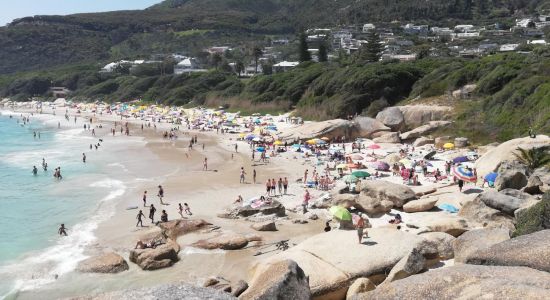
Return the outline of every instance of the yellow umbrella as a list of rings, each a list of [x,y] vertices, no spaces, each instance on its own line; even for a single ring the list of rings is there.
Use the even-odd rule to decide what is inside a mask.
[[[348,167],[348,165],[346,164],[340,164],[335,167],[338,169],[347,169]]]
[[[278,140],[273,143],[273,144],[277,146],[282,145],[283,145],[283,142],[279,140]]]
[[[310,145],[316,144],[316,140],[314,139],[312,139],[305,142],[308,144],[312,144]]]
[[[239,134],[240,139],[241,138],[243,138],[247,135],[244,133],[243,133]]]
[[[455,145],[452,143],[447,143],[443,145],[443,148],[447,149],[451,149],[454,148]]]

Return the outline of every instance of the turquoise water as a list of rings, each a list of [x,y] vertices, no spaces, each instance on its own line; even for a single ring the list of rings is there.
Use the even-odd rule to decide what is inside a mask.
[[[100,167],[101,151],[89,150],[89,143],[95,143],[98,139],[82,135],[82,127],[66,124],[61,129],[57,128],[57,121],[50,116],[31,117],[31,123],[21,127],[21,121],[17,122],[18,115],[12,118],[0,114],[0,298],[7,293],[44,284],[72,270],[78,261],[82,259],[84,250],[95,238],[93,233],[98,223],[109,217],[109,212],[103,204],[123,194],[125,189],[121,182],[109,179]],[[56,233],[61,222],[68,228],[69,237],[61,237]],[[57,167],[61,167],[63,179],[59,181],[53,177],[53,170]],[[42,171],[42,157],[48,164],[48,171]],[[82,161],[82,152],[87,152],[88,159],[86,165]],[[31,173],[34,164],[39,170],[36,176]],[[33,137],[33,131],[40,132],[40,139]]]

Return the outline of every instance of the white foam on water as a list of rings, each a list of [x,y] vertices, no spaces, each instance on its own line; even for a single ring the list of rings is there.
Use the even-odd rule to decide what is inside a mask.
[[[193,247],[185,247],[180,253],[180,255],[185,255],[204,254],[209,254],[207,255],[216,254],[225,254],[226,252],[225,250],[217,249],[210,250],[206,249],[202,249]]]
[[[110,218],[114,215],[116,201],[111,201],[125,194],[126,189],[126,185],[121,181],[109,178],[92,183],[88,187],[97,188],[101,188],[111,190],[108,194],[100,200],[95,214],[84,222],[76,224],[70,228],[68,225],[68,236],[59,238],[58,243],[35,255],[25,258],[20,262],[4,266],[0,270],[0,278],[13,278],[14,275],[18,277],[11,292],[6,295],[0,296],[2,298],[12,295],[20,291],[28,291],[45,285],[54,282],[57,278],[72,272],[80,261],[87,258],[85,254],[86,249],[97,239],[94,233],[100,223]]]

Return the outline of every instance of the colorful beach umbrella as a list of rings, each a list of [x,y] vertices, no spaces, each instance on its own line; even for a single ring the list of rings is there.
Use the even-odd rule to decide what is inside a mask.
[[[453,169],[453,175],[459,179],[469,182],[475,182],[477,178],[475,176],[472,170],[469,169],[461,166],[459,166],[454,168]]]
[[[350,155],[351,159],[356,160],[363,160],[364,158],[364,157],[358,154],[352,154],[354,155]]]
[[[344,182],[349,183],[354,183],[358,181],[358,178],[356,176],[352,175],[347,175],[343,177]]]
[[[327,137],[322,137],[321,140],[327,141],[327,142],[331,140]]]
[[[488,182],[492,182],[494,183],[498,175],[498,173],[494,172],[492,172],[488,174],[483,178]]]
[[[277,146],[283,145],[284,143],[282,141],[278,140],[273,143],[273,144]]]
[[[381,147],[377,144],[373,144],[371,145],[370,145],[366,148],[371,149],[380,149]]]
[[[371,176],[371,174],[365,171],[356,171],[352,172],[352,175],[358,178],[365,178]]]
[[[465,156],[461,156],[457,157],[453,159],[453,163],[457,164],[465,162],[468,162],[469,160],[469,158]]]
[[[347,169],[348,167],[348,165],[346,164],[340,164],[335,167],[338,169]]]
[[[390,169],[390,165],[387,163],[382,161],[372,162],[371,166],[377,170],[382,171],[386,171]]]
[[[445,143],[443,146],[444,149],[452,149],[456,146],[452,143]]]
[[[263,147],[258,147],[255,149],[259,152],[265,152],[265,148]]]
[[[329,210],[329,211],[332,215],[334,217],[340,220],[345,221],[350,221],[352,220],[352,216],[350,212],[345,208],[340,206],[332,206]]]

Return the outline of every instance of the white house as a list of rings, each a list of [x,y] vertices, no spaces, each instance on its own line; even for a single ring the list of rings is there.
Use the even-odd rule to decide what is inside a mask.
[[[502,46],[501,44],[499,51],[502,52],[506,52],[515,51],[519,46],[519,44],[503,44]]]
[[[474,27],[474,25],[470,25],[469,24],[465,25],[456,25],[454,28],[455,31],[460,32],[466,32],[472,30]]]
[[[203,72],[208,70],[203,69],[199,69],[195,59],[187,57],[174,66],[174,74],[179,75],[179,74],[197,72]]]
[[[540,40],[535,40],[527,41],[527,44],[540,45],[547,45],[547,42],[543,39],[538,39]]]
[[[519,27],[526,28],[531,24],[533,23],[533,20],[529,18],[524,18],[522,19],[516,19],[516,26]]]
[[[299,62],[295,62],[283,61],[273,65],[273,71],[277,73],[280,72],[284,72],[297,66],[298,64],[299,66]]]
[[[363,27],[362,31],[365,33],[367,33],[368,32],[376,29],[375,25],[370,23],[366,23],[368,24],[364,24]]]

